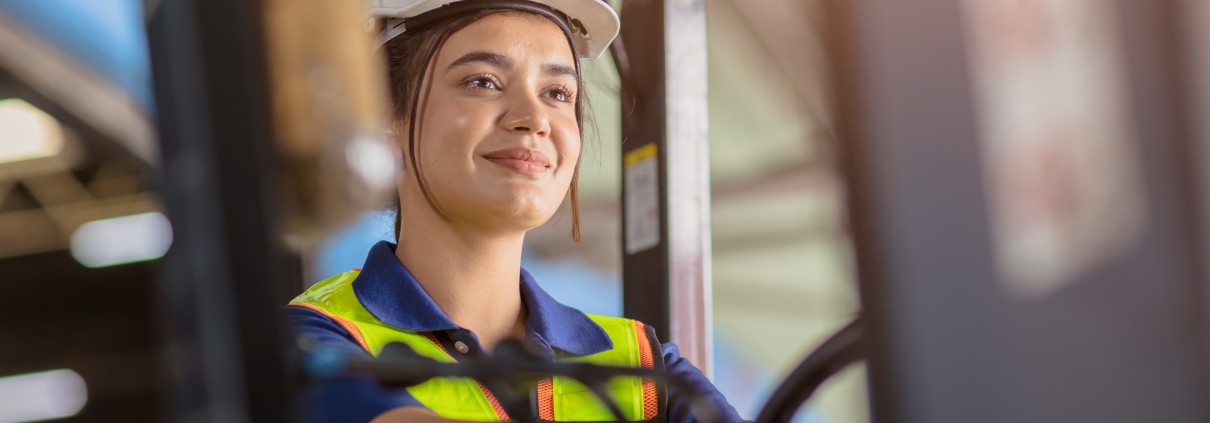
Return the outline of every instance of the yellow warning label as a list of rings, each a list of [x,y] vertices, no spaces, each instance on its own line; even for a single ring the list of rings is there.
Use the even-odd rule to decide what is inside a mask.
[[[637,163],[639,163],[649,159],[654,159],[657,155],[657,145],[654,143],[650,143],[624,154],[624,167],[630,167]]]

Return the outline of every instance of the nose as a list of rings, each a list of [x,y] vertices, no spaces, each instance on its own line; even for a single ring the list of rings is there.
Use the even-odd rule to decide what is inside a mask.
[[[550,120],[547,108],[536,95],[516,95],[517,99],[511,102],[508,110],[501,120],[501,125],[504,130],[511,132],[530,134],[542,137],[548,136],[550,132]]]

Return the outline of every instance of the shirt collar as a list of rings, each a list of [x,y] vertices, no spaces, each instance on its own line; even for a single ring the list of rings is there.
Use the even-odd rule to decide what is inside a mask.
[[[383,322],[397,329],[407,331],[436,331],[461,329],[437,305],[395,255],[395,245],[385,240],[372,246],[361,272],[352,284],[355,295],[366,310]],[[588,355],[612,349],[612,342],[603,329],[580,311],[560,303],[539,287],[530,273],[522,269],[520,273],[520,289],[521,299],[527,309],[526,331],[531,340],[548,345],[572,356]]]

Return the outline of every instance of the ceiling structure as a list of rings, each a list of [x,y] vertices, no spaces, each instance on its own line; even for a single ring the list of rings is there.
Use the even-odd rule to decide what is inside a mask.
[[[67,250],[76,227],[91,221],[159,210],[159,205],[151,186],[150,162],[155,155],[151,124],[136,100],[117,84],[93,71],[92,66],[64,53],[58,45],[45,40],[31,22],[19,21],[10,13],[17,4],[8,4],[0,14],[0,100],[52,116],[51,137],[63,143],[57,155],[44,158],[18,161],[0,160],[0,258]]]
[[[72,1],[77,4],[70,8],[66,1],[0,2],[0,130],[0,281],[11,302],[0,315],[7,323],[0,332],[0,343],[22,346],[0,352],[0,376],[70,373],[79,379],[79,390],[63,389],[55,399],[76,398],[78,408],[55,410],[53,416],[74,416],[72,421],[143,421],[156,419],[161,410],[155,406],[168,379],[159,365],[163,357],[162,322],[158,320],[155,261],[92,269],[71,250],[73,236],[81,226],[99,228],[98,220],[159,210],[159,204],[153,188],[150,160],[156,155],[146,104],[140,104],[139,93],[150,94],[150,84],[138,80],[138,71],[123,68],[109,54],[127,45],[110,38],[114,13],[137,3]],[[32,146],[50,145],[38,158],[6,154]],[[130,246],[142,234],[125,232],[112,240]],[[74,51],[65,45],[75,34],[86,41]],[[138,13],[125,22],[142,31]],[[22,400],[18,395],[0,407],[6,410]],[[41,123],[37,129],[28,128],[31,118]],[[122,78],[133,78],[133,84],[123,84]]]

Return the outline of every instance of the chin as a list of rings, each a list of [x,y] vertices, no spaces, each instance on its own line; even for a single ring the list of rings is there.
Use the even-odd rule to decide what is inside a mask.
[[[515,205],[512,207],[506,207],[503,209],[500,217],[504,220],[515,222],[516,226],[531,229],[540,226],[548,221],[553,216],[553,210],[548,210],[544,208],[533,207],[525,205]]]
[[[492,204],[485,204],[481,210],[491,210],[496,220],[511,222],[510,226],[529,229],[540,226],[550,219],[557,210],[558,204],[540,196],[519,194],[513,195],[498,196]]]

